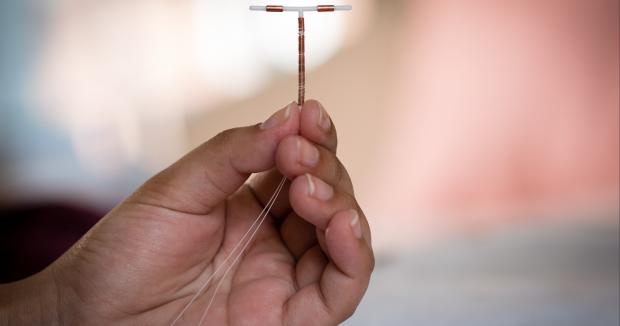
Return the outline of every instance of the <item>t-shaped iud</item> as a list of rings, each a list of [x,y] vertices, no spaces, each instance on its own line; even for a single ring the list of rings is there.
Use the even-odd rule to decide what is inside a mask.
[[[348,11],[352,9],[352,5],[329,5],[307,6],[293,6],[271,5],[264,6],[250,6],[250,10],[256,11],[279,12],[289,11],[298,12],[299,15],[298,20],[298,49],[299,53],[298,64],[298,98],[297,103],[300,107],[304,104],[305,90],[305,35],[304,37],[305,27],[303,13],[307,11],[310,12],[323,12],[344,11]]]

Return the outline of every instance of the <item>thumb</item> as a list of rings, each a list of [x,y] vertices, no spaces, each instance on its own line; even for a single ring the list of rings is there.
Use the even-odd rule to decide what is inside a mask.
[[[298,133],[299,124],[299,113],[294,102],[276,112],[264,122],[256,125],[225,130],[192,151],[175,163],[146,182],[132,197],[132,201],[136,201],[178,211],[195,214],[206,214],[238,189],[252,173],[266,171],[274,166],[274,154],[280,140],[287,136]]]

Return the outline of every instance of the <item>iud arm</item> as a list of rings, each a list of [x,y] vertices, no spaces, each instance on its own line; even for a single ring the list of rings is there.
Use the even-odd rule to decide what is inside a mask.
[[[250,10],[256,11],[279,12],[287,11],[300,12],[324,12],[341,11],[345,11],[352,10],[352,5],[329,5],[307,6],[292,6],[270,5],[266,6],[250,6]]]

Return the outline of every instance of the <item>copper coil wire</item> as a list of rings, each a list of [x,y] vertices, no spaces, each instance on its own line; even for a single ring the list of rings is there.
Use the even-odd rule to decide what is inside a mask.
[[[303,105],[305,98],[305,34],[305,25],[303,17],[299,17],[298,20],[298,100],[297,102],[299,106]]]
[[[279,5],[267,5],[265,8],[266,11],[269,12],[283,12],[284,9],[283,6]]]
[[[317,11],[320,12],[331,12],[335,11],[335,6],[333,5],[318,5],[317,7]]]

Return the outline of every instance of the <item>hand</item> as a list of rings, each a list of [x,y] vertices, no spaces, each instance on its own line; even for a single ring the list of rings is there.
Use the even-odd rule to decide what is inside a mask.
[[[53,302],[42,302],[39,309],[57,310],[40,322],[66,324],[94,324],[169,325],[204,282],[225,259],[266,203],[284,174],[289,179],[271,213],[244,254],[225,279],[205,320],[205,325],[333,325],[341,322],[352,314],[366,290],[374,263],[368,224],[354,197],[351,181],[345,169],[336,157],[336,133],[328,115],[317,101],[308,101],[300,112],[295,103],[277,112],[263,124],[224,131],[154,177],[108,214],[62,257],[46,270],[21,284],[13,285],[14,305],[22,301],[16,292],[29,293],[34,297],[47,298]],[[207,290],[187,311],[177,325],[196,325],[212,295],[221,271]],[[27,286],[28,282],[38,285],[39,293]],[[259,173],[247,183],[251,173]]]

